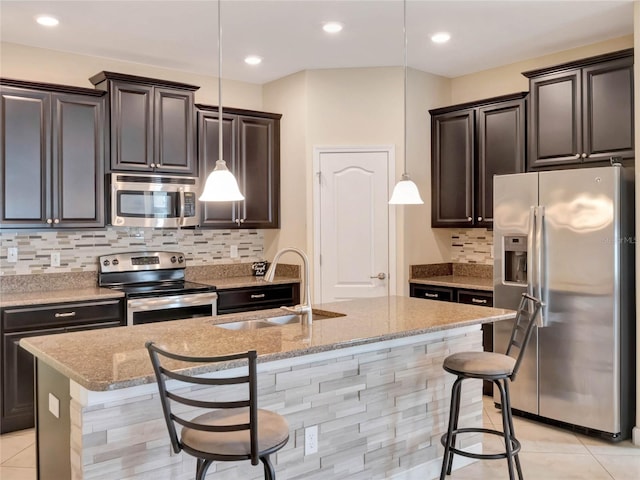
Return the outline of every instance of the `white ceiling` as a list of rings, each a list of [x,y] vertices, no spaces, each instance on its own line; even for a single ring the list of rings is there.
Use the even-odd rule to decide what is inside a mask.
[[[633,33],[633,0],[584,1],[580,0],[558,1],[528,0],[492,1],[481,0],[460,1],[408,0],[407,7],[408,62],[410,67],[450,78]],[[396,66],[403,64],[403,9],[401,0],[224,0],[222,4],[223,39],[223,77],[260,84],[306,69],[353,67]],[[0,0],[0,37],[2,41],[139,63],[208,75],[217,75],[217,3],[211,0],[191,1],[113,1],[95,0],[73,1],[18,1]],[[45,13],[59,17],[60,26],[45,29],[35,23],[34,16]],[[333,20],[342,22],[345,27],[339,35],[329,36],[321,30],[322,23]],[[447,45],[435,45],[429,39],[430,34],[443,30],[450,32],[453,38]],[[260,66],[250,67],[242,61],[247,54],[257,54],[265,59]]]

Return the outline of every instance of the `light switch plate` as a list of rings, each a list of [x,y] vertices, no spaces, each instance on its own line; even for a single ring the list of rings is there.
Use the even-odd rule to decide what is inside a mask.
[[[9,247],[7,250],[7,261],[10,263],[16,263],[18,260],[18,248],[16,247]]]
[[[56,397],[51,393],[49,393],[49,410],[56,418],[60,418],[60,410],[59,399]]]
[[[54,267],[59,267],[60,265],[60,252],[52,252],[51,255],[51,266]]]

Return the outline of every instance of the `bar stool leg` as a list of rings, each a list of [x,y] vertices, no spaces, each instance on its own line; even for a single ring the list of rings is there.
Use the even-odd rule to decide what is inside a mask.
[[[264,468],[265,480],[276,480],[275,471],[273,465],[272,465],[268,455],[264,455],[266,456],[260,457],[260,459],[264,466]]]
[[[212,462],[211,460],[198,459],[197,464],[196,476],[196,480],[204,480],[205,477],[208,469]]]
[[[510,400],[509,381],[505,379],[504,382],[506,400],[508,405],[509,405],[508,416],[509,421],[510,433],[511,438],[515,438],[515,433],[513,425],[513,416],[511,410]],[[515,461],[519,480],[523,480],[523,475],[520,461],[518,453],[515,453],[514,457]]]
[[[457,428],[457,424],[459,411],[459,396],[463,377],[458,377],[452,387],[452,394],[450,408],[450,413],[446,440],[442,466],[440,480],[444,480],[446,475],[450,475],[453,458],[453,453],[450,449],[454,445],[455,437],[453,434],[454,429]]]
[[[513,453],[512,451],[513,447],[511,436],[510,423],[511,423],[509,418],[511,410],[510,409],[509,399],[505,391],[505,388],[503,384],[506,380],[501,381],[497,379],[494,383],[497,385],[500,391],[502,408],[502,416],[503,430],[506,452],[506,459],[508,464],[509,478],[511,480],[515,480],[514,470],[512,461]]]
[[[451,440],[450,446],[455,448],[456,442],[457,434],[455,433],[458,427],[460,410],[462,381],[455,386],[455,405],[454,409],[455,415],[453,422],[453,434]],[[447,467],[447,475],[451,474],[454,453],[450,451]]]

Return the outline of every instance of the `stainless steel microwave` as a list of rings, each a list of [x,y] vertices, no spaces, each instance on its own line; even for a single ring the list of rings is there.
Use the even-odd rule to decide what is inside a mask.
[[[111,225],[118,226],[149,227],[160,228],[175,228],[199,225],[199,203],[197,199],[199,192],[199,179],[195,177],[185,177],[162,175],[147,175],[123,173],[111,173],[110,177],[111,185],[110,213]]]

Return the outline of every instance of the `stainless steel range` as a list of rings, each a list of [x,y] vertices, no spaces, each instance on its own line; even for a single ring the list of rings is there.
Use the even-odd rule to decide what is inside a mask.
[[[186,263],[184,254],[177,252],[151,251],[113,254],[99,257],[99,285],[120,290],[125,293],[127,325],[131,325],[216,315],[217,295],[215,286],[201,284],[184,280]]]

